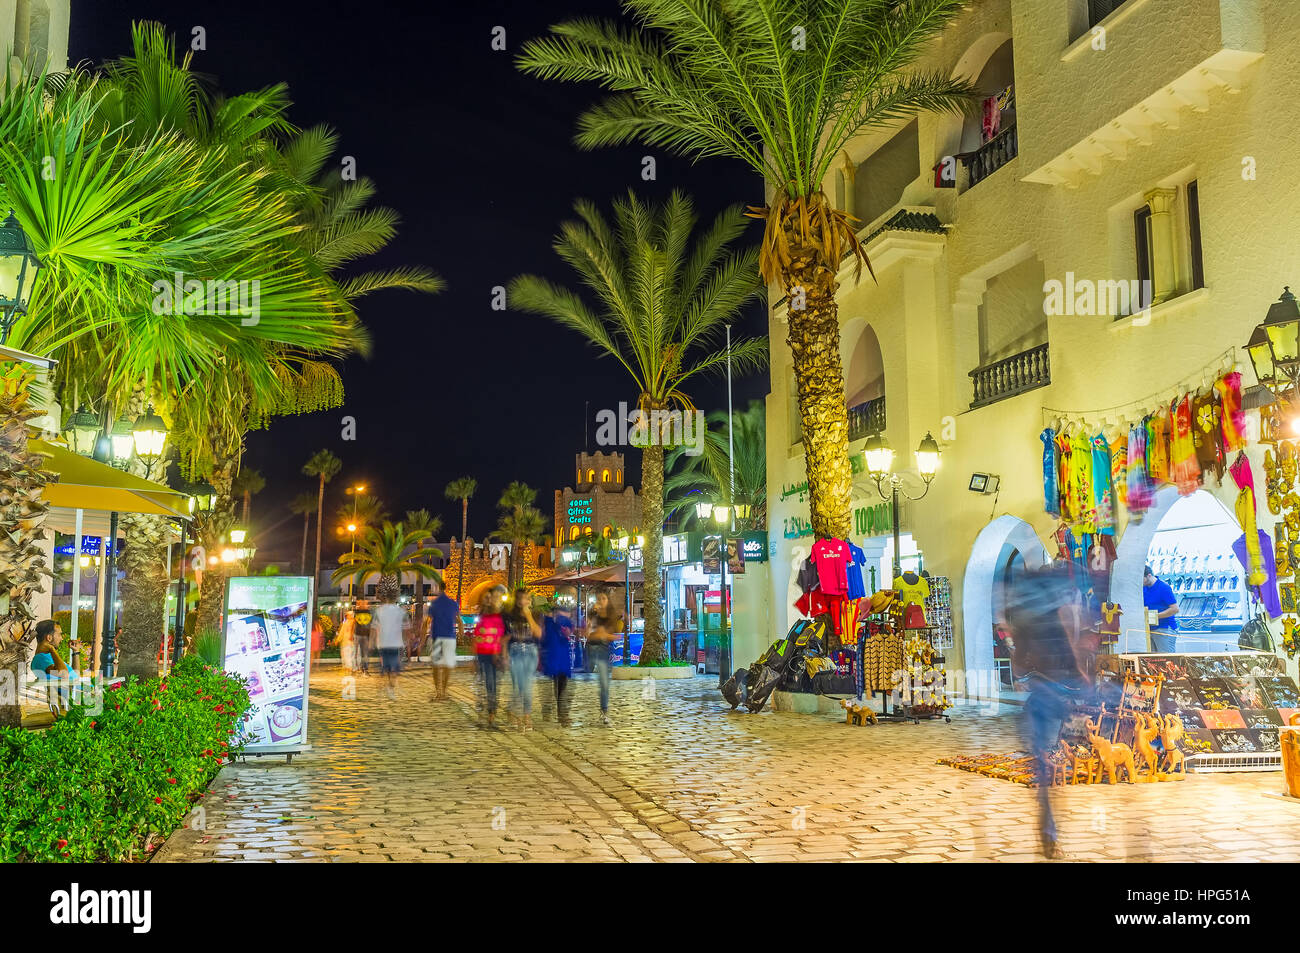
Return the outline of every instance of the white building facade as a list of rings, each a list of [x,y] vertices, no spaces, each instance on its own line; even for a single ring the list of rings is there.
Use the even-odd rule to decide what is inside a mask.
[[[1300,151],[1292,146],[1300,121],[1294,78],[1300,65],[1300,5],[1286,0],[988,0],[972,4],[917,66],[969,78],[997,106],[972,117],[928,115],[852,142],[823,189],[860,220],[876,279],[841,268],[838,302],[852,453],[860,456],[868,433],[882,428],[902,469],[928,431],[943,450],[940,473],[923,500],[900,507],[905,563],[951,580],[955,639],[947,664],[977,684],[995,670],[993,625],[998,614],[997,583],[1010,558],[1028,566],[1054,555],[1057,518],[1045,512],[1041,430],[1068,422],[1112,438],[1177,394],[1205,389],[1226,371],[1241,371],[1244,390],[1256,384],[1244,346],[1286,284],[1300,287],[1300,246],[1290,233],[1300,207]],[[769,500],[772,612],[767,636],[776,639],[795,620],[793,568],[810,547],[803,449],[781,288],[772,290],[772,385],[768,408]],[[1141,522],[1119,513],[1110,597],[1124,607],[1126,628],[1141,626],[1142,574],[1155,534],[1180,495],[1166,487]],[[891,549],[888,515],[864,469],[854,465],[854,540],[886,575]],[[1271,533],[1278,517],[1264,509],[1263,447],[1252,439],[1247,451],[1259,489],[1259,528]],[[1226,475],[1221,487],[1211,475],[1203,484],[1213,511],[1231,514],[1238,489]],[[970,489],[975,474],[998,476],[996,495]],[[1145,652],[1145,630],[1127,632],[1118,647]],[[915,496],[923,488],[913,469],[905,488]]]

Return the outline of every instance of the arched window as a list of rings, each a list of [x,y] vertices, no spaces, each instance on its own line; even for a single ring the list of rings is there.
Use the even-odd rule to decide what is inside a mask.
[[[608,524],[606,524],[603,529],[602,532],[603,537],[608,538],[611,536],[612,526]]]
[[[623,481],[623,476],[621,468],[616,470],[616,482],[621,485]]]
[[[602,483],[606,483],[610,482],[611,475],[611,471],[607,468],[602,471]]]
[[[595,483],[595,477],[596,473],[595,469],[589,469],[587,475],[587,482],[591,483]]]
[[[579,534],[579,527],[575,525],[570,528],[570,541],[577,541]]]

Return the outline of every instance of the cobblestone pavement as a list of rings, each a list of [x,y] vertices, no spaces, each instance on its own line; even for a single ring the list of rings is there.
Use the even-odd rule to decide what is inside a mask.
[[[203,829],[177,831],[154,861],[498,861],[505,860],[710,861],[715,860],[1038,861],[1031,790],[935,764],[943,754],[1008,751],[1017,748],[1015,708],[994,715],[963,705],[945,722],[850,727],[829,715],[730,712],[710,678],[656,683],[652,699],[638,681],[613,683],[612,728],[600,725],[595,682],[577,681],[572,728],[540,718],[550,683],[538,680],[536,732],[487,731],[477,727],[470,670],[456,671],[451,702],[433,703],[430,670],[422,665],[401,675],[396,701],[387,700],[380,677],[358,678],[355,700],[344,699],[341,673],[325,669],[313,675],[310,698],[310,749],[286,765],[283,758],[254,759],[224,768],[201,804]],[[1300,861],[1300,806],[1268,796],[1281,790],[1280,773],[1194,775],[1171,783],[1066,788],[1054,792],[1063,846],[1070,859],[1101,861]]]

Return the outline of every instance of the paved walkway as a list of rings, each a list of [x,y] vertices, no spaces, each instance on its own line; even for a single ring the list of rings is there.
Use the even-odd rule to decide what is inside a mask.
[[[849,727],[829,716],[730,712],[709,678],[657,683],[650,698],[639,682],[614,682],[611,729],[599,725],[595,682],[579,681],[571,729],[540,720],[534,733],[488,732],[476,727],[471,673],[456,671],[451,702],[433,703],[430,670],[421,666],[402,675],[396,701],[387,700],[379,677],[357,678],[356,699],[345,699],[341,672],[323,670],[311,679],[310,750],[293,759],[253,759],[223,769],[202,803],[201,830],[178,830],[154,861],[717,860],[1038,861],[1031,790],[935,764],[939,755],[1014,750],[1018,709],[1003,706],[1001,715],[958,707],[951,722]],[[1300,805],[1266,796],[1281,789],[1280,773],[1202,775],[1171,783],[1067,788],[1054,793],[1064,848],[1072,860],[1300,861]],[[538,702],[550,686],[538,680]]]

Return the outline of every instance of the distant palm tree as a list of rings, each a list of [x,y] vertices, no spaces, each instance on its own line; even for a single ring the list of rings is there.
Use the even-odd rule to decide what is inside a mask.
[[[660,604],[665,446],[686,440],[684,422],[695,423],[695,410],[686,389],[699,374],[728,368],[728,356],[740,373],[765,365],[768,345],[765,338],[733,339],[729,350],[720,347],[726,326],[759,290],[756,272],[757,249],[734,251],[730,246],[747,227],[738,207],[728,208],[699,233],[692,201],[680,192],[674,192],[663,206],[646,204],[633,193],[614,203],[611,224],[591,202],[579,201],[574,208],[580,220],[564,223],[554,249],[575,271],[595,302],[594,309],[578,292],[533,275],[518,277],[508,287],[513,307],[549,318],[581,334],[601,352],[614,358],[626,368],[637,394],[638,408],[651,422],[678,419],[678,434],[661,427],[640,427],[642,438],[641,532],[645,537],[643,556],[645,631],[642,661],[646,664],[667,661],[667,641]]]
[[[302,469],[304,475],[319,477],[319,486],[317,498],[317,523],[314,571],[313,580],[319,580],[322,533],[323,506],[325,485],[339,473],[343,462],[328,449],[322,449],[312,456]]]
[[[379,527],[369,527],[355,552],[345,553],[339,559],[340,567],[331,575],[334,585],[351,578],[356,588],[361,589],[369,576],[379,575],[376,594],[380,602],[389,603],[396,602],[400,593],[400,579],[405,574],[412,574],[421,579],[441,579],[441,575],[427,560],[442,557],[441,551],[433,548],[417,549],[420,543],[430,537],[427,531],[408,531],[401,522],[396,524],[386,521]],[[409,553],[415,547],[417,552]]]
[[[665,467],[668,474],[665,482],[666,510],[689,522],[696,519],[695,503],[702,499],[749,505],[749,515],[744,518],[737,517],[737,530],[766,529],[767,467],[765,433],[765,413],[763,401],[751,401],[748,408],[733,415],[732,434],[734,441],[734,494],[732,490],[732,475],[726,413],[719,410],[708,415],[709,430],[701,454],[694,456],[687,455],[684,448],[675,448],[666,456]]]
[[[851,529],[851,472],[836,293],[842,257],[852,254],[859,265],[867,261],[853,221],[827,198],[822,185],[849,142],[926,111],[960,111],[974,104],[969,82],[916,64],[928,47],[971,4],[965,0],[624,0],[625,20],[578,18],[552,27],[550,36],[525,43],[518,63],[525,72],[548,79],[598,84],[611,94],[579,117],[577,142],[583,149],[645,143],[694,159],[725,156],[741,160],[765,180],[771,202],[751,213],[766,223],[760,265],[763,278],[789,297],[788,335],[803,432],[812,530],[817,538],[847,539]]]
[[[247,530],[250,526],[251,497],[264,489],[267,482],[259,470],[243,468],[233,482],[232,491],[238,495],[242,495],[242,526]]]
[[[464,550],[467,533],[467,511],[469,499],[473,497],[477,489],[477,482],[473,477],[465,476],[452,481],[445,489],[445,496],[449,499],[460,500],[462,504],[462,532],[460,540],[462,548],[462,557],[459,564],[457,592],[457,605],[461,607],[461,595],[463,587],[465,555]]]
[[[520,570],[521,550],[525,540],[530,543],[540,535],[545,526],[544,518],[534,505],[537,491],[520,481],[514,481],[507,486],[498,502],[498,508],[502,510],[499,520],[497,534],[511,543],[511,555],[508,570],[508,584],[513,591],[522,574]]]
[[[431,515],[427,509],[407,510],[403,523],[408,532],[423,532],[428,534],[427,538],[432,539],[441,531],[442,525],[441,517]],[[421,620],[423,613],[423,606],[425,594],[424,578],[420,578],[417,582],[417,597],[414,615],[417,623]],[[417,543],[417,553],[423,549],[423,539]]]
[[[311,515],[317,512],[317,495],[307,492],[295,497],[290,505],[291,512],[304,516],[304,528],[300,558],[300,574],[305,575],[305,561],[309,530]]]

